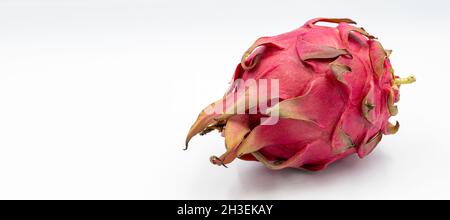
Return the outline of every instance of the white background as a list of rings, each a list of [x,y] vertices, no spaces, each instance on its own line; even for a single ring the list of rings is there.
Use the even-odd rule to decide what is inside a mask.
[[[412,1],[260,1],[150,1],[122,0],[42,1],[0,0],[0,199],[420,199],[450,199],[450,164],[449,93],[450,3],[444,0]],[[385,47],[395,50],[391,59],[398,75],[416,74],[418,82],[402,88],[398,119],[402,126],[396,136],[387,136],[370,156],[361,160],[354,155],[331,166],[325,171],[314,173],[297,170],[271,171],[254,162],[235,161],[227,169],[210,165],[208,158],[212,155],[220,155],[224,150],[223,138],[216,133],[193,139],[189,151],[182,151],[185,135],[201,109],[222,95],[242,54],[257,37],[275,35],[297,28],[309,19],[319,17],[350,17],[378,37]]]

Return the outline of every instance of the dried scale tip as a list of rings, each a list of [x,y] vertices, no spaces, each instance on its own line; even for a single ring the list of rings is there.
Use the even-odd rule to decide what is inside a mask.
[[[274,170],[279,170],[284,168],[286,164],[286,161],[271,161],[267,159],[264,155],[258,152],[251,153],[256,159],[262,163],[268,168]]]
[[[259,38],[250,48],[246,50],[241,59],[241,64],[240,62],[241,67],[245,70],[249,70],[254,68],[258,63],[261,58],[261,53],[262,49],[258,51],[257,48],[262,46],[264,43],[264,38]],[[248,60],[249,59],[252,54],[252,59]],[[251,64],[247,65],[248,61]]]
[[[215,165],[221,166],[225,166],[223,167],[228,168],[220,158],[216,156],[211,156],[210,158],[210,162]]]
[[[288,168],[296,168],[314,171],[325,169],[329,164],[355,153],[361,158],[370,154],[382,140],[383,135],[391,135],[398,132],[400,123],[389,123],[390,117],[397,115],[400,85],[413,83],[417,79],[413,76],[402,78],[396,76],[389,59],[393,50],[386,50],[378,40],[363,28],[355,26],[356,22],[347,18],[317,18],[309,21],[301,27],[293,31],[272,37],[263,37],[256,40],[244,54],[234,73],[232,88],[219,100],[211,104],[202,111],[188,133],[186,140],[186,149],[191,138],[198,134],[204,135],[214,130],[221,132],[225,139],[225,152],[220,156],[210,156],[210,162],[215,165],[226,166],[237,158],[250,161],[258,161],[270,169],[277,170]],[[254,97],[250,94],[252,87],[245,84],[250,81],[256,82],[255,88],[263,89],[268,85],[257,80],[275,80],[279,86],[275,89],[278,93],[277,102],[273,102],[271,95]],[[236,111],[214,112],[208,114],[210,108],[228,109],[237,110],[243,103],[245,107],[240,113]],[[276,123],[266,124],[262,119],[276,114]],[[335,27],[321,26],[320,22],[335,23]],[[259,108],[261,103],[277,103],[265,108]],[[256,91],[260,95],[269,89]],[[231,98],[236,102],[228,102]]]

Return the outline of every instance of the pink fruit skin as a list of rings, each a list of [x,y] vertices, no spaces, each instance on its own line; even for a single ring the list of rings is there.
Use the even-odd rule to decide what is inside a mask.
[[[210,158],[214,164],[222,165],[230,163],[236,158],[247,160],[258,160],[271,169],[300,168],[316,171],[324,169],[331,163],[354,153],[362,158],[371,153],[381,139],[382,135],[393,134],[398,130],[399,124],[393,125],[387,120],[396,113],[398,108],[393,104],[399,100],[399,85],[394,82],[396,77],[388,58],[389,54],[374,37],[361,28],[355,27],[350,19],[335,19],[317,18],[309,21],[300,28],[277,36],[260,38],[255,42],[236,69],[232,80],[243,79],[278,79],[280,87],[280,119],[276,125],[259,125],[261,114],[233,115],[220,118],[220,115],[209,117],[202,113],[189,132],[186,143],[195,135],[206,129],[218,129],[224,133],[228,149],[222,156]],[[337,23],[337,27],[321,26],[317,22]],[[233,95],[237,88],[232,87],[226,95]],[[217,123],[219,117],[221,122]],[[242,85],[232,85],[238,87]]]

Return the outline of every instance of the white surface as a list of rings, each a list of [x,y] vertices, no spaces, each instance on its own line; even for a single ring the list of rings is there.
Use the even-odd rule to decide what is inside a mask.
[[[446,1],[284,1],[138,1],[37,1],[1,0],[0,5],[0,199],[420,199],[450,199],[449,103],[446,96],[450,92],[448,58],[450,32],[448,28],[450,4]],[[227,169],[210,165],[208,158],[224,151],[223,140],[218,133],[194,138],[188,152],[182,151],[185,134],[198,113],[204,106],[222,95],[241,55],[257,37],[282,33],[301,26],[306,20],[317,16],[334,17],[350,17],[378,37],[385,47],[394,49],[392,61],[397,73],[405,76],[413,72],[419,80],[414,85],[402,87],[398,118],[402,127],[396,136],[387,136],[373,153],[362,161],[354,155],[322,172],[314,173],[295,170],[270,171],[257,163],[237,161]]]

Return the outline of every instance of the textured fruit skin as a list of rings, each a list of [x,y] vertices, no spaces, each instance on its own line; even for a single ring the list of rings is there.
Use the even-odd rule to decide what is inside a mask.
[[[234,72],[233,80],[242,79],[278,79],[280,87],[279,120],[275,125],[260,125],[259,118],[268,112],[257,114],[207,115],[203,110],[189,132],[186,143],[196,134],[217,129],[225,136],[226,151],[221,157],[212,157],[210,161],[221,166],[230,163],[236,158],[247,160],[258,160],[271,169],[300,168],[316,171],[324,169],[333,162],[354,153],[362,158],[371,153],[384,135],[396,133],[400,124],[392,124],[387,120],[397,113],[397,107],[393,104],[399,100],[399,84],[394,83],[396,78],[388,57],[391,52],[384,50],[380,43],[363,29],[354,26],[355,22],[349,19],[335,19],[317,18],[309,21],[298,29],[276,36],[259,38],[246,53]],[[239,84],[234,84],[224,97],[234,96]],[[322,26],[317,22],[337,23],[336,27]]]

